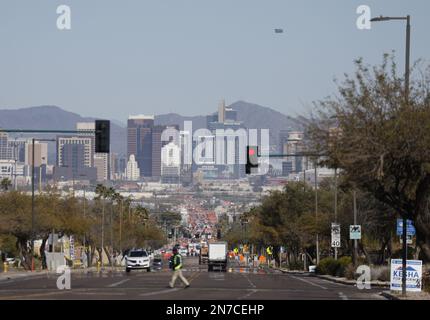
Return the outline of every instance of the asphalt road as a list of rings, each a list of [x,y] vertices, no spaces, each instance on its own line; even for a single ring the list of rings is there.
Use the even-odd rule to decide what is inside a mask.
[[[380,289],[360,290],[353,286],[334,283],[329,281],[306,275],[286,274],[279,271],[248,268],[242,268],[233,262],[227,272],[207,272],[207,266],[199,266],[197,258],[184,258],[184,274],[191,284],[190,288],[185,288],[178,278],[175,288],[171,289],[167,286],[171,276],[171,271],[167,269],[149,272],[141,271],[104,273],[72,274],[70,290],[59,290],[56,284],[58,276],[54,274],[33,276],[12,280],[0,280],[0,300],[27,299],[55,300],[60,299],[98,299],[105,300],[109,299],[182,300],[261,300],[270,299],[281,300],[304,299],[343,300],[370,299],[384,299],[379,295]]]

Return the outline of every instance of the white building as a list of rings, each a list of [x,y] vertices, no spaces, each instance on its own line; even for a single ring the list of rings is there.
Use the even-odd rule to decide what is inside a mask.
[[[93,160],[93,164],[97,171],[97,180],[98,182],[109,180],[109,155],[105,153],[95,153],[95,122],[78,122],[76,125],[76,129],[81,133],[92,137],[93,141],[92,144]]]
[[[163,147],[161,151],[161,174],[162,182],[169,183],[177,183],[179,182],[181,163],[181,151],[180,147],[173,142],[170,142]]]
[[[130,155],[129,160],[127,163],[126,174],[126,179],[130,181],[138,181],[140,177],[140,169],[139,169],[137,161],[136,162],[135,157],[132,153],[132,155]]]
[[[47,165],[48,163],[48,145],[47,143],[39,142],[35,141],[34,148],[34,163],[35,167],[39,167],[42,165]],[[31,166],[32,164],[33,157],[32,156],[33,147],[31,139],[25,143],[25,165]]]

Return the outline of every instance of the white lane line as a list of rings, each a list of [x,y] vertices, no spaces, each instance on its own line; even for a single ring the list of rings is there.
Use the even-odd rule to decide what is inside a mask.
[[[116,287],[126,282],[130,281],[130,279],[125,279],[123,280],[122,280],[118,282],[108,285],[108,287]]]
[[[250,292],[243,296],[238,298],[240,300],[248,298],[248,297],[257,292],[259,291],[255,289],[252,289]]]
[[[317,284],[305,279],[300,278],[295,276],[290,276],[293,278],[304,282],[317,287],[321,288],[325,290],[327,290],[327,288],[323,286]]]
[[[143,293],[138,296],[149,296],[161,294],[166,293],[172,292],[180,290],[183,290],[180,288],[171,288],[173,289],[169,289],[153,292]]]
[[[243,274],[242,274],[248,281],[252,288],[256,288],[256,285],[251,281],[247,275]]]
[[[338,293],[338,294],[341,299],[344,300],[348,300],[347,296],[341,292]]]

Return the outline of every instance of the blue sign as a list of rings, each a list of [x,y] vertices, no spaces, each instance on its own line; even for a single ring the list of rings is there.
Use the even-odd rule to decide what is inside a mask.
[[[415,227],[412,225],[412,221],[411,220],[407,220],[407,235],[415,235],[416,233]],[[403,234],[403,219],[397,219],[397,235],[400,236]]]

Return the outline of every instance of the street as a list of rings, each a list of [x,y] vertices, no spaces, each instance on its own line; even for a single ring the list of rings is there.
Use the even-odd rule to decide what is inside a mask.
[[[228,272],[208,272],[206,265],[199,266],[197,257],[184,258],[184,275],[190,281],[191,287],[186,289],[178,278],[174,290],[168,287],[171,275],[171,271],[167,269],[149,272],[143,271],[133,271],[127,275],[125,271],[94,273],[73,273],[71,280],[71,290],[58,290],[56,284],[58,275],[52,274],[44,274],[14,279],[6,279],[0,280],[0,300],[28,299],[45,300],[56,300],[91,299],[100,300],[119,299],[134,300],[138,299],[151,300],[262,300],[270,299],[279,300],[307,299],[330,300],[341,300],[384,299],[378,294],[382,289],[360,290],[354,286],[335,283],[303,274],[286,274],[276,270],[267,270],[241,267],[232,262],[229,267]]]

